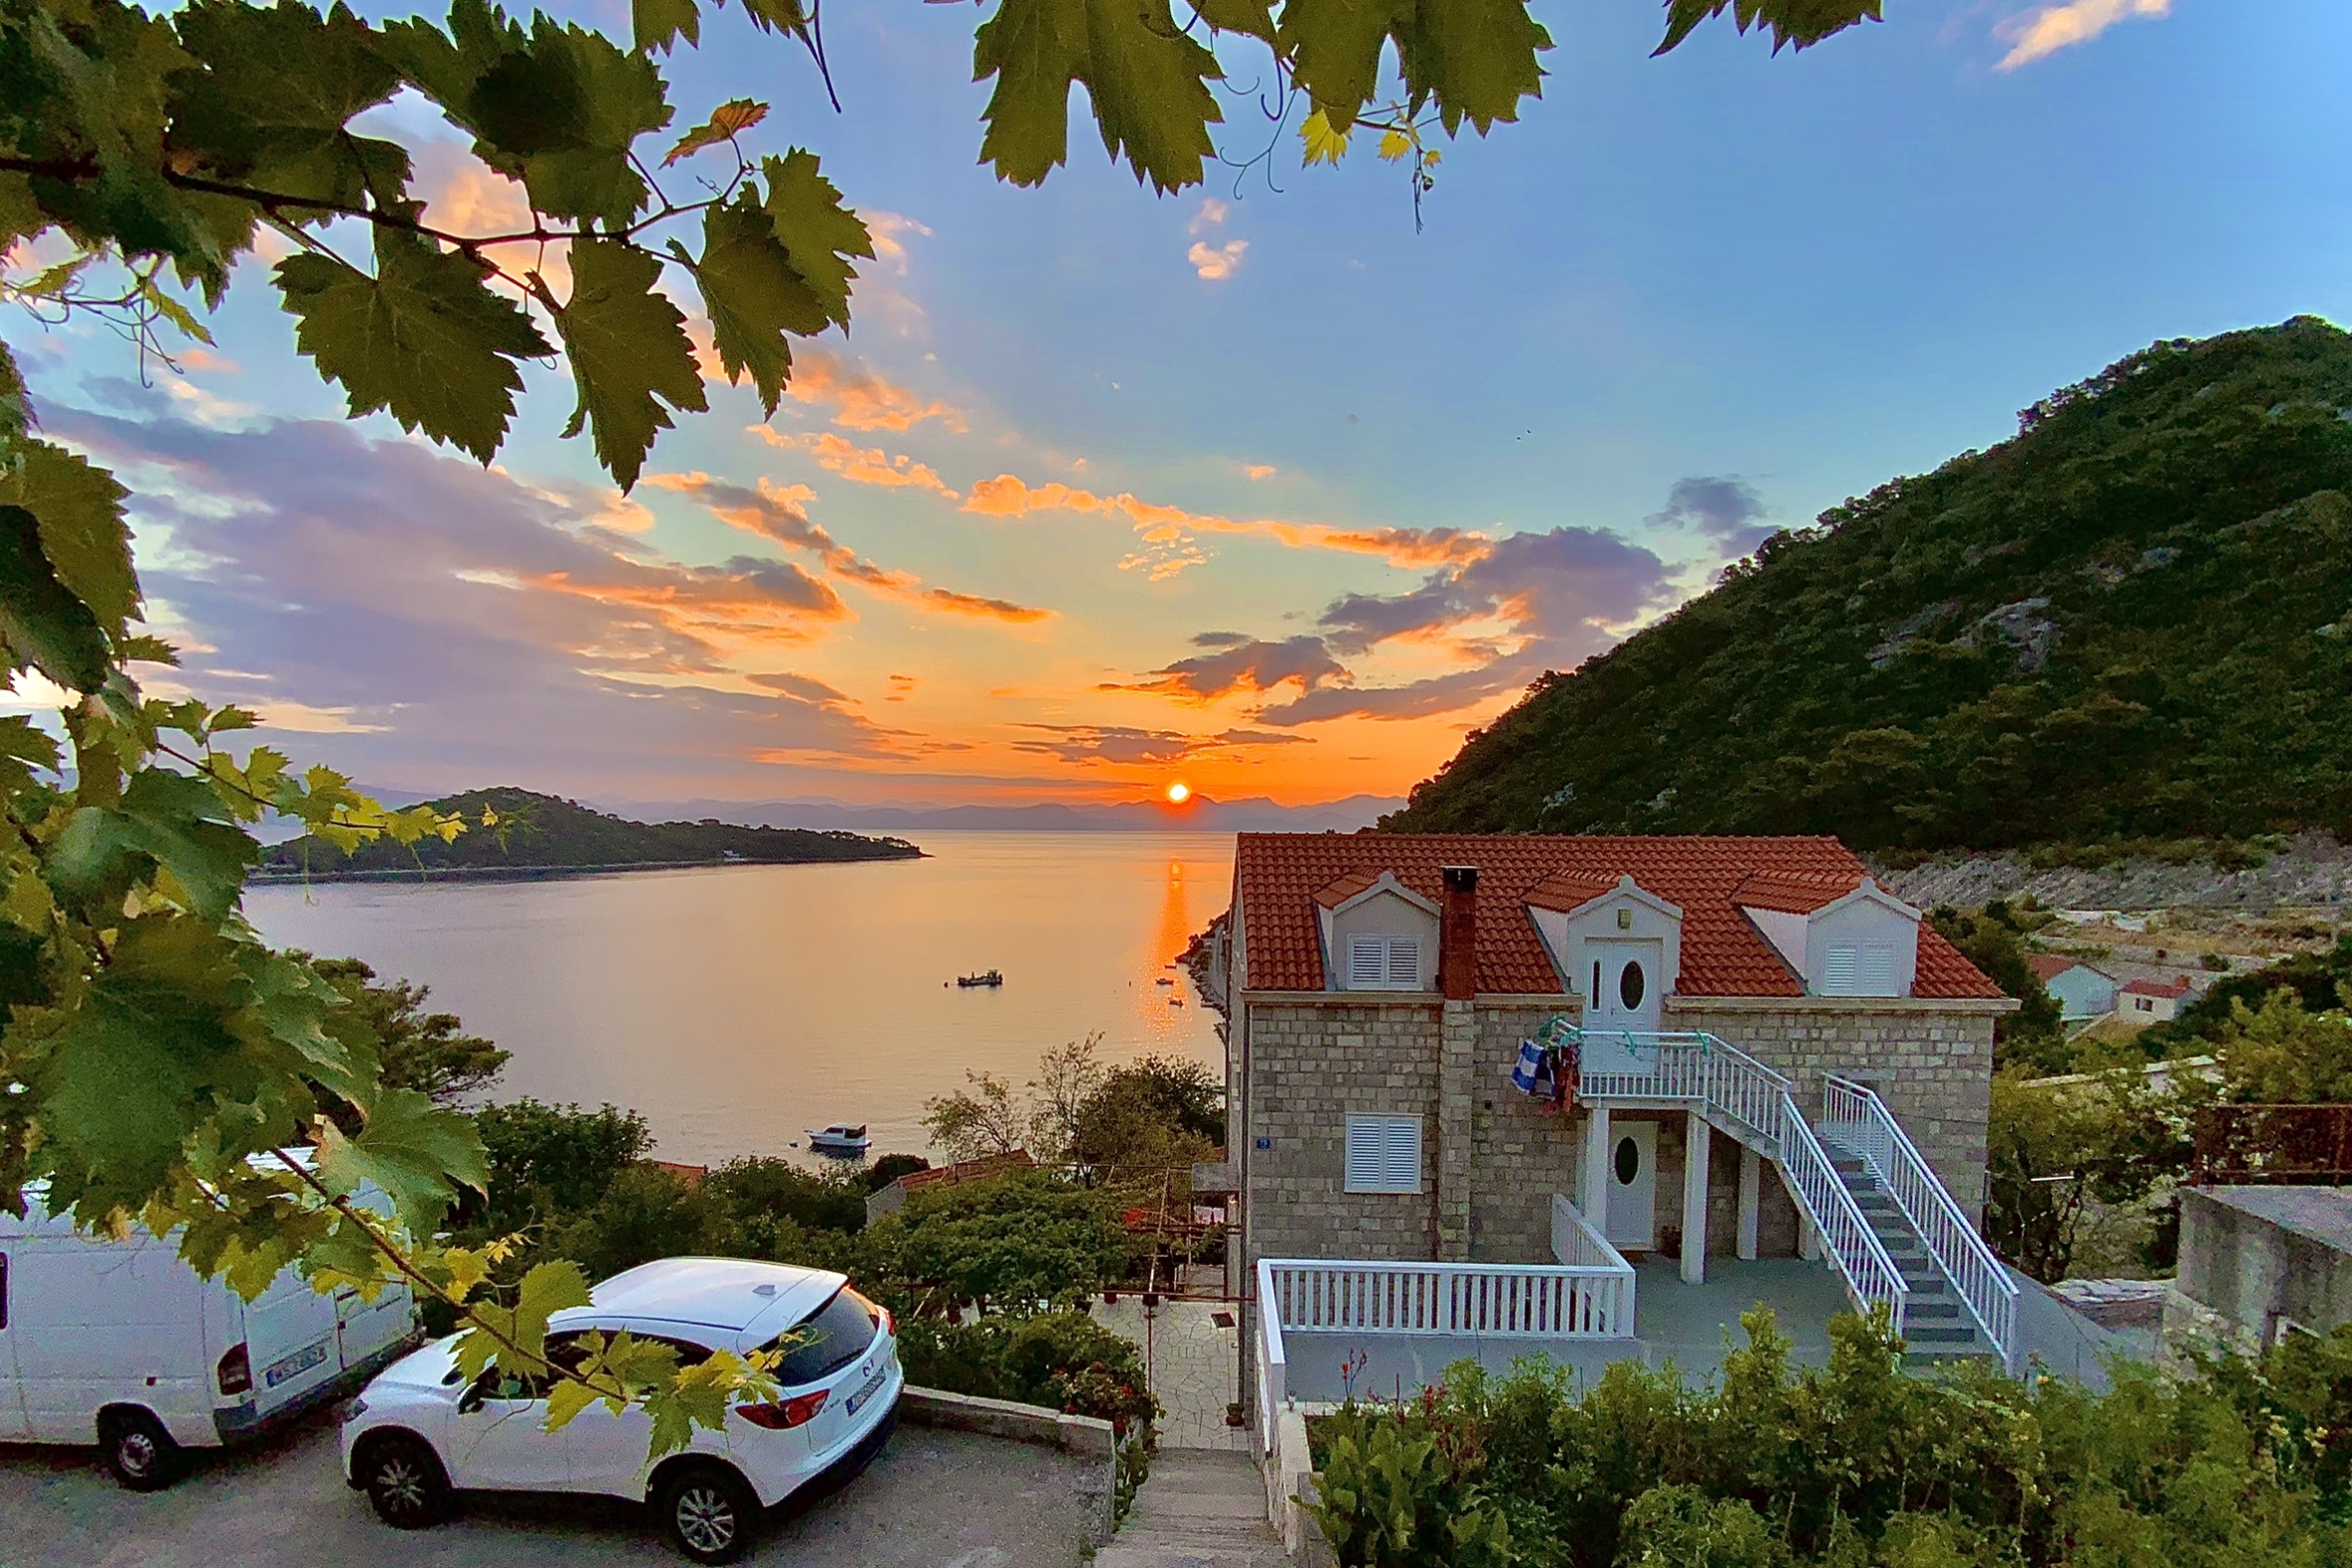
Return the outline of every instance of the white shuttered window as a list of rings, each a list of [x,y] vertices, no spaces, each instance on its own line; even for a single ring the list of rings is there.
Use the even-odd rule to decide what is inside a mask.
[[[1857,963],[1856,949],[1850,945],[1833,945],[1828,949],[1824,969],[1824,993],[1832,995],[1851,995],[1856,991]]]
[[[1360,935],[1350,938],[1347,962],[1348,990],[1419,990],[1418,942],[1415,938]]]
[[[1862,993],[1869,995],[1880,996],[1893,995],[1895,988],[1895,954],[1892,946],[1885,944],[1869,944],[1862,951]]]
[[[1347,1121],[1345,1191],[1354,1194],[1419,1194],[1422,1190],[1422,1119],[1414,1116],[1349,1115]]]

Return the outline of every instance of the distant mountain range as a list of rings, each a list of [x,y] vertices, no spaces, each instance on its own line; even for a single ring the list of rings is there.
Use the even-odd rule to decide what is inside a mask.
[[[970,805],[941,807],[855,804],[826,798],[750,802],[705,799],[646,802],[608,798],[598,802],[604,809],[635,819],[714,820],[749,825],[839,831],[979,830],[1001,831],[1354,832],[1404,804],[1400,798],[1364,794],[1317,805],[1285,806],[1261,796],[1224,802],[1197,794],[1182,806],[1151,800],[1096,805],[1043,803],[1020,806]]]

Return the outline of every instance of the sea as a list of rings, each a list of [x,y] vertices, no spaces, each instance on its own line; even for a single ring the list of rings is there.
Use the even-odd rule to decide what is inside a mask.
[[[326,883],[249,888],[247,915],[272,943],[368,961],[382,980],[405,979],[430,987],[430,1004],[513,1054],[490,1097],[625,1107],[649,1119],[661,1159],[696,1165],[767,1154],[819,1163],[807,1150],[807,1128],[865,1123],[873,1152],[932,1154],[921,1120],[926,1099],[963,1087],[967,1072],[990,1072],[1022,1086],[1045,1049],[1100,1033],[1105,1064],[1161,1053],[1225,1069],[1217,1021],[1175,962],[1189,938],[1229,906],[1235,842],[1231,834],[946,832],[914,834],[927,856],[911,861],[626,872],[531,882]],[[998,969],[1001,988],[958,988],[957,976]]]

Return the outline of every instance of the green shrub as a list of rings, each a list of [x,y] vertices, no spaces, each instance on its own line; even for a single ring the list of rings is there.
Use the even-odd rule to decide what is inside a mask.
[[[554,1106],[527,1099],[483,1108],[474,1117],[489,1157],[491,1184],[487,1204],[477,1199],[458,1216],[460,1225],[502,1234],[555,1215],[575,1215],[593,1207],[621,1174],[642,1160],[654,1145],[650,1128],[643,1116],[608,1105],[586,1112],[577,1105]]]
[[[743,1222],[762,1215],[784,1218],[806,1228],[855,1232],[865,1224],[865,1183],[858,1175],[837,1176],[808,1171],[780,1158],[747,1157],[725,1164],[707,1176],[703,1186]]]
[[[1023,1173],[961,1186],[919,1191],[900,1209],[866,1230],[860,1250],[875,1286],[891,1292],[912,1313],[943,1313],[967,1307],[1025,1315],[1045,1307],[1073,1307],[1121,1277],[1131,1249],[1106,1194],[1077,1188],[1044,1172]]]
[[[992,1317],[965,1324],[933,1317],[900,1320],[900,1353],[910,1383],[953,1392],[1017,1401],[1109,1420],[1121,1434],[1149,1425],[1158,1415],[1138,1347],[1074,1310],[1020,1319]]]

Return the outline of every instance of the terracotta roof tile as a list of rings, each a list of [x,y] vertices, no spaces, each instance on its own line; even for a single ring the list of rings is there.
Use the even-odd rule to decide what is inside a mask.
[[[1642,889],[1685,910],[1679,994],[1690,996],[1798,996],[1803,986],[1735,904],[1734,893],[1747,881],[1763,878],[1782,890],[1856,886],[1865,869],[1843,845],[1829,837],[1634,837],[1430,834],[1239,834],[1234,894],[1244,919],[1248,986],[1259,990],[1324,990],[1316,895],[1344,878],[1370,881],[1389,870],[1407,888],[1442,905],[1441,865],[1478,865],[1478,990],[1491,993],[1560,994],[1564,989],[1525,908],[1533,894],[1551,901],[1591,887],[1579,904],[1630,873]],[[1922,924],[1913,995],[1924,998],[1998,998],[2002,993],[1933,928]]]
[[[1570,913],[1613,889],[1618,881],[1615,877],[1596,872],[1569,871],[1552,873],[1527,893],[1522,902],[1537,908],[1563,913]]]
[[[2045,983],[2070,970],[2079,967],[2089,969],[2095,973],[2101,973],[2095,967],[2074,956],[2055,953],[2033,953],[2028,955],[2029,966],[2038,978]]]
[[[1854,870],[1813,874],[1781,869],[1759,872],[1742,879],[1734,891],[1731,902],[1737,907],[1808,915],[1851,893],[1861,884],[1861,873],[1858,865]]]
[[[2132,980],[2119,988],[2125,994],[2171,999],[2177,1000],[2190,994],[2192,987],[2184,981],[2167,982],[2143,980]]]
[[[1315,902],[1324,909],[1336,909],[1350,899],[1374,887],[1378,881],[1378,873],[1353,873],[1337,879],[1317,892]]]

